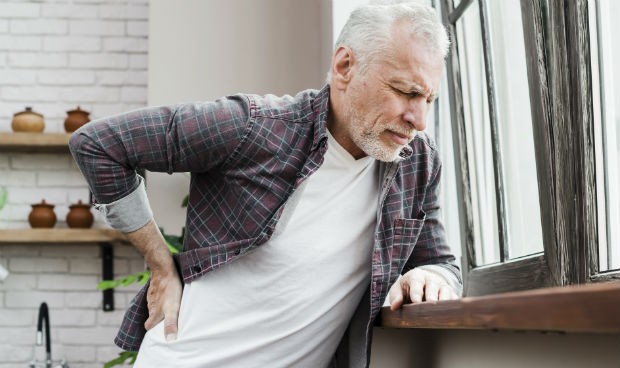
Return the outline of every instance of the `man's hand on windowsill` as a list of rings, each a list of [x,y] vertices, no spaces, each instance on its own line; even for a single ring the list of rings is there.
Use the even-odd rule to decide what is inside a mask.
[[[453,300],[460,298],[457,294],[444,278],[432,272],[422,269],[416,268],[411,270],[398,279],[390,289],[388,296],[392,311],[396,310],[404,304],[411,303],[419,303],[423,301]]]

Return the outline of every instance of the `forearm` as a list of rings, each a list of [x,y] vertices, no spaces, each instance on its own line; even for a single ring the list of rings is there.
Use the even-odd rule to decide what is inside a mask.
[[[164,333],[167,341],[176,339],[178,328],[178,316],[182,291],[182,286],[180,278],[176,271],[173,260],[163,237],[154,220],[150,220],[146,225],[135,231],[125,234],[131,242],[144,257],[147,264],[151,271],[150,283],[147,294],[148,312],[148,318],[143,325],[148,331],[164,319]]]
[[[205,172],[223,163],[237,148],[245,134],[249,123],[249,107],[241,97],[235,98],[231,97],[214,102],[145,108],[136,110],[123,114],[93,121],[83,126],[71,135],[69,144],[72,155],[86,179],[98,203],[106,204],[116,201],[134,191],[138,184],[136,169],[140,168],[153,172]]]
[[[151,271],[159,273],[163,276],[175,271],[174,261],[163,237],[154,220],[150,220],[146,225],[139,229],[132,232],[126,233],[128,239],[143,256],[147,264]]]

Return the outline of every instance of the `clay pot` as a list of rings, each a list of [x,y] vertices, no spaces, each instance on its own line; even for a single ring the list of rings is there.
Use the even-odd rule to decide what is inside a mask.
[[[69,206],[70,210],[66,216],[66,220],[68,227],[73,228],[89,228],[92,226],[94,218],[90,210],[91,205],[87,204],[83,204],[81,200],[79,200],[78,203]]]
[[[32,210],[29,215],[28,220],[32,228],[53,228],[55,224],[57,219],[55,214],[53,210],[55,206],[47,203],[43,199],[40,204],[32,204]]]
[[[67,117],[64,122],[65,131],[69,133],[73,132],[82,126],[90,121],[89,116],[90,113],[84,110],[81,110],[79,106],[73,110],[67,111]]]
[[[31,107],[26,107],[25,111],[19,112],[14,114],[12,121],[12,127],[13,131],[18,132],[43,132],[45,125],[43,115],[33,111]]]

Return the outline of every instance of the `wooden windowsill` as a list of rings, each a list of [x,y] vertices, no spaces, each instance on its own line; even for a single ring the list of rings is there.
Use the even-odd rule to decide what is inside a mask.
[[[113,229],[96,228],[84,229],[58,228],[46,229],[18,229],[0,230],[0,245],[15,244],[65,244],[88,243],[117,243],[128,242],[123,234]]]
[[[548,331],[602,333],[620,333],[620,282],[611,282],[572,286],[547,288],[477,297],[468,297],[458,300],[405,305],[400,310],[390,311],[389,307],[384,307],[378,321],[380,326],[394,328],[453,329],[531,330]]]

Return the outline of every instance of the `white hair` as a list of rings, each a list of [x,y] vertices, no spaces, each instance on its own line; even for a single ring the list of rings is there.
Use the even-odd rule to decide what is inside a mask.
[[[392,4],[378,4],[366,5],[356,8],[351,14],[343,28],[335,44],[335,51],[341,46],[346,46],[351,49],[362,72],[365,72],[371,61],[379,55],[385,54],[391,44],[392,30],[394,24],[401,21],[407,21],[411,32],[427,41],[429,46],[444,58],[447,54],[450,42],[445,29],[438,18],[434,9],[418,2],[408,2],[396,3],[392,0]],[[331,82],[331,67],[327,76],[327,82]]]

